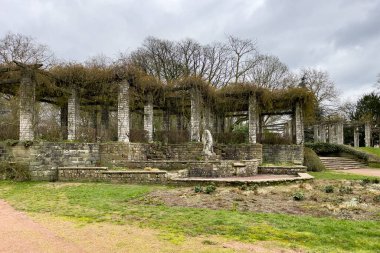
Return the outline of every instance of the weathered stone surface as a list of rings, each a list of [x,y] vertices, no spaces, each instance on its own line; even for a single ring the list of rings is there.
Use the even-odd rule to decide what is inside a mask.
[[[118,105],[118,141],[128,143],[129,141],[129,136],[130,132],[129,129],[130,125],[129,106],[129,85],[127,81],[123,81],[123,82],[119,84]]]
[[[78,133],[79,117],[79,100],[77,94],[77,90],[75,87],[71,89],[71,95],[68,100],[68,140],[76,140],[77,138]]]
[[[251,95],[249,98],[249,107],[248,118],[249,138],[249,143],[255,144],[256,142],[257,144],[257,135],[258,119],[258,115],[257,100],[256,95]]]
[[[304,159],[303,154],[303,145],[263,145],[263,163],[271,163],[275,164],[284,163],[294,163],[298,161],[302,161],[302,163]]]
[[[24,141],[34,141],[34,123],[35,89],[35,85],[32,79],[32,71],[27,69],[22,71],[22,75],[20,85],[19,95],[20,101],[20,111],[19,115],[20,119],[19,140]]]
[[[303,116],[302,107],[298,102],[295,107],[295,122],[296,140],[296,144],[299,145],[304,144],[304,127]]]
[[[147,138],[148,142],[153,142],[153,98],[152,94],[148,94],[146,103],[144,106],[144,130],[147,134]]]
[[[366,122],[365,125],[365,145],[366,147],[370,147],[371,145],[371,126],[369,122]]]
[[[201,101],[201,96],[198,90],[192,89],[191,92],[191,105],[190,126],[190,135],[191,141],[200,142],[200,127],[201,113],[200,109]]]

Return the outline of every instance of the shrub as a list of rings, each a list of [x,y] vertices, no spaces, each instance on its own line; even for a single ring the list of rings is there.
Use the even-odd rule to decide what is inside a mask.
[[[339,191],[341,194],[352,194],[353,192],[353,191],[352,187],[348,186],[340,186]]]
[[[216,186],[214,184],[210,184],[205,187],[205,192],[206,194],[210,194],[216,190]]]
[[[324,187],[324,192],[327,193],[333,193],[334,191],[334,186],[330,185],[328,185]]]
[[[373,179],[370,181],[374,184],[379,184],[380,182],[380,180],[377,178]]]
[[[371,183],[371,179],[367,178],[366,178],[362,180],[360,184],[363,185],[363,186]]]
[[[203,192],[203,190],[202,186],[198,185],[194,187],[194,191],[195,193],[199,193]]]
[[[294,193],[292,197],[294,198],[292,199],[296,201],[300,201],[304,200],[305,197],[303,192],[302,191],[298,191]]]
[[[308,171],[321,171],[325,170],[325,166],[323,165],[321,161],[317,155],[312,149],[305,147],[304,150],[304,164],[307,168]]]
[[[262,144],[279,145],[291,145],[292,143],[291,139],[290,138],[284,137],[277,133],[267,132],[265,132],[262,137],[261,142]]]
[[[373,202],[380,203],[380,195],[376,195],[373,200],[375,201]]]
[[[21,163],[12,163],[4,161],[3,161],[1,162],[0,163],[0,176],[3,176],[4,179],[8,179],[18,181],[26,181],[31,179],[31,177],[29,169],[27,164]]]

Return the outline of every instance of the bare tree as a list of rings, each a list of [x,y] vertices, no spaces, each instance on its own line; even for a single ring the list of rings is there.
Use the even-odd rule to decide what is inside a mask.
[[[247,80],[261,87],[270,88],[268,89],[282,88],[284,85],[284,81],[288,76],[288,68],[285,64],[280,61],[278,57],[269,55],[258,55],[255,66],[247,72]]]
[[[48,67],[52,65],[55,59],[53,54],[47,46],[37,42],[31,37],[20,34],[9,33],[0,40],[0,63],[10,63],[15,60],[24,63],[32,64],[41,63]]]

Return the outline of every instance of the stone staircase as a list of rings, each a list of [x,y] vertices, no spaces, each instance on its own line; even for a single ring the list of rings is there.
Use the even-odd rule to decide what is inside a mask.
[[[367,168],[367,166],[363,163],[353,159],[345,157],[319,157],[322,163],[325,165],[326,169],[338,170],[355,169],[360,169]]]

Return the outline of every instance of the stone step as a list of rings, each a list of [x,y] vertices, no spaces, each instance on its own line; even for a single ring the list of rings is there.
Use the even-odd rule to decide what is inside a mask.
[[[348,169],[360,169],[367,168],[367,167],[364,163],[357,161],[356,160],[344,157],[320,157],[321,162],[324,164],[327,169],[341,170]]]

